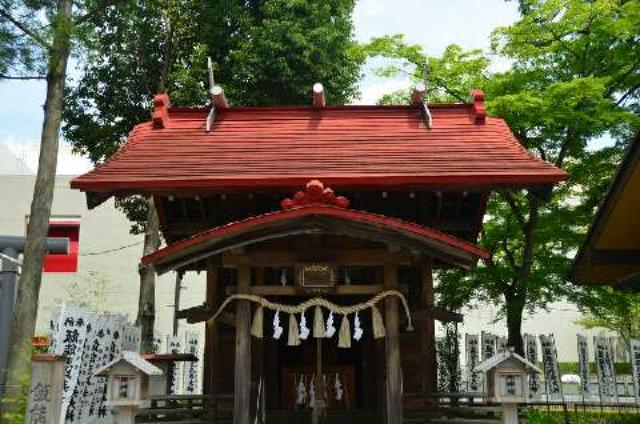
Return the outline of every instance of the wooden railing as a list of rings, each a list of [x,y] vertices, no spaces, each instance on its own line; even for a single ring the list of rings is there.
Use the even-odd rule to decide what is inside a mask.
[[[171,424],[175,423],[186,424],[199,424],[207,422],[207,406],[210,400],[209,396],[203,395],[166,395],[162,396],[153,396],[150,400],[150,407],[138,410],[135,419],[135,423],[160,423]]]

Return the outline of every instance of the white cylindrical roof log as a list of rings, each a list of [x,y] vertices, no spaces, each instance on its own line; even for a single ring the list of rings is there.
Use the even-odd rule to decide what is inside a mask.
[[[324,88],[322,84],[318,82],[313,85],[313,106],[316,107],[325,107],[326,103],[325,97]]]

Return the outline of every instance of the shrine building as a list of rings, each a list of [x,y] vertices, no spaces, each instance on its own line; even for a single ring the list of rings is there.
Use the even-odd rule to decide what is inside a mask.
[[[627,151],[598,208],[585,240],[575,257],[569,277],[574,283],[585,285],[606,284],[623,291],[640,292],[640,222],[634,218],[640,208],[640,197],[637,193],[640,189],[640,131],[638,131],[630,142]]]
[[[433,270],[452,267],[470,271],[492,254],[476,245],[489,197],[493,191],[523,189],[545,199],[554,184],[566,178],[566,173],[539,159],[522,147],[502,119],[486,116],[483,92],[475,90],[466,104],[427,104],[419,90],[407,106],[326,106],[322,89],[316,89],[308,107],[230,107],[217,86],[210,108],[173,108],[167,95],[155,96],[152,120],[136,125],[120,150],[94,170],[73,180],[71,186],[85,192],[91,208],[113,196],[152,195],[167,246],[142,259],[143,266],[153,266],[157,273],[203,271],[208,290],[201,306],[178,312],[189,323],[206,322],[203,391],[210,396],[211,422],[232,413],[234,423],[249,424],[260,414],[269,422],[317,421],[402,423],[404,415],[430,407],[428,394],[436,391],[435,321],[461,321],[463,316],[436,307],[433,291]]]

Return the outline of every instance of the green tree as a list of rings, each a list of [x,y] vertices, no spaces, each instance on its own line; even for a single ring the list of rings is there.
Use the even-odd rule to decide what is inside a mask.
[[[532,191],[500,191],[489,200],[486,218],[479,243],[494,252],[492,259],[468,275],[453,271],[441,272],[438,289],[441,303],[450,308],[461,308],[472,297],[495,303],[506,320],[508,329],[508,343],[522,353],[521,323],[524,311],[545,307],[551,302],[561,299],[575,289],[565,281],[570,261],[593,216],[594,207],[609,179],[632,128],[638,124],[637,116],[640,84],[640,45],[637,41],[640,25],[640,3],[609,0],[528,0],[523,3],[523,17],[512,26],[497,29],[492,36],[492,52],[513,62],[511,69],[503,73],[488,74],[480,56],[474,62],[472,52],[457,55],[451,79],[434,65],[449,57],[451,48],[440,58],[428,58],[417,46],[405,46],[400,40],[379,50],[379,54],[399,58],[405,69],[410,69],[416,79],[422,78],[421,67],[428,62],[430,66],[429,81],[438,100],[444,87],[457,91],[475,85],[487,91],[489,113],[505,119],[522,145],[534,154],[568,171],[569,181],[558,186],[548,197]],[[591,148],[588,143],[604,134],[620,141],[605,149]]]
[[[168,91],[175,106],[203,106],[209,103],[208,86],[207,55],[214,61],[216,81],[224,86],[227,97],[233,105],[301,104],[310,102],[311,85],[319,80],[326,86],[328,102],[342,104],[356,95],[356,86],[363,57],[355,47],[351,15],[355,2],[351,0],[311,1],[287,0],[256,0],[245,2],[203,2],[192,0],[138,0],[118,9],[93,16],[91,29],[83,37],[82,76],[69,92],[66,105],[64,133],[78,151],[98,164],[117,151],[134,125],[149,119],[153,94]],[[116,201],[134,223],[132,231],[145,233],[144,255],[152,253],[159,245],[157,218],[146,201],[130,197]],[[143,346],[149,346],[152,337],[155,311],[153,269],[141,268],[141,290],[137,322],[142,326]]]
[[[29,386],[31,371],[31,340],[34,334],[46,241],[52,204],[63,103],[68,61],[74,35],[85,26],[87,19],[98,10],[108,7],[111,2],[105,2],[95,5],[82,2],[74,3],[70,0],[40,1],[3,0],[0,5],[0,71],[5,79],[18,78],[41,78],[46,80],[46,93],[43,124],[41,135],[39,161],[27,229],[27,238],[15,306],[10,349],[7,365],[7,376],[4,396],[2,400],[3,415],[0,419],[4,422],[20,408],[20,402]]]
[[[617,333],[625,343],[629,351],[630,347],[630,340],[640,338],[640,294],[633,294],[616,291],[609,287],[595,287],[586,289],[578,298],[579,309],[586,315],[578,321],[578,324],[588,329],[593,328],[603,328]]]

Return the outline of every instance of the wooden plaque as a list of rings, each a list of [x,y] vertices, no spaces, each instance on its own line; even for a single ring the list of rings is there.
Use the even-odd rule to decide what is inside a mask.
[[[336,268],[334,265],[326,263],[307,263],[305,264],[299,264],[296,268],[297,283],[299,287],[310,289],[323,289],[335,287],[337,276]]]

